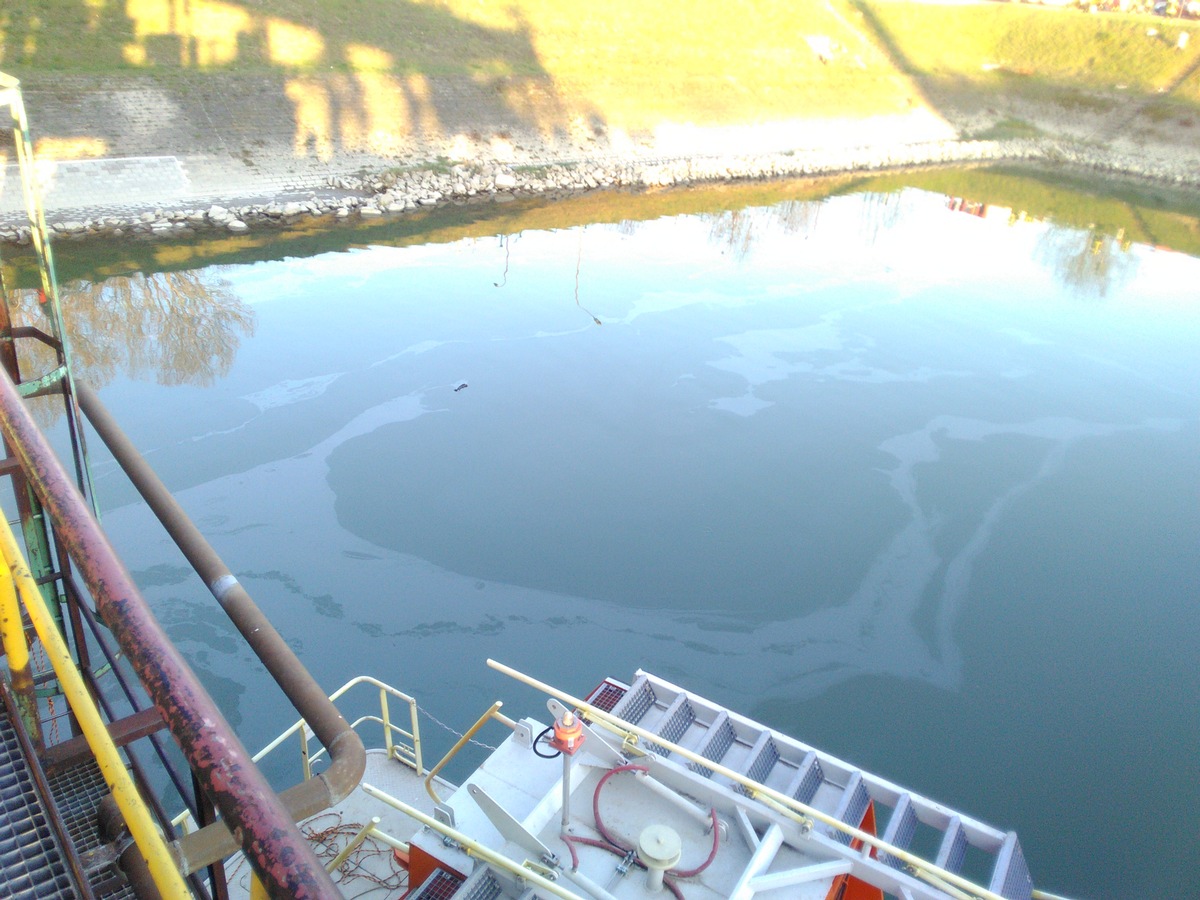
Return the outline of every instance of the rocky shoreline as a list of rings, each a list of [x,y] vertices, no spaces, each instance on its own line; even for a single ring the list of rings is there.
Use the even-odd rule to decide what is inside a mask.
[[[668,159],[600,158],[520,166],[500,163],[477,162],[386,172],[377,175],[331,177],[322,191],[308,191],[306,199],[225,207],[215,202],[207,208],[172,209],[158,208],[133,215],[103,215],[46,222],[54,238],[72,240],[131,237],[176,238],[203,231],[221,230],[233,233],[288,225],[303,217],[328,217],[332,220],[382,217],[479,197],[574,193],[605,188],[648,189],[705,182],[802,177],[944,165],[1019,162],[1051,164],[1179,188],[1200,189],[1200,172],[1183,163],[1128,156],[1104,148],[1042,139],[995,141],[937,141],[882,147],[844,148],[730,156],[694,156]],[[25,245],[31,241],[29,226],[0,227],[1,242]]]

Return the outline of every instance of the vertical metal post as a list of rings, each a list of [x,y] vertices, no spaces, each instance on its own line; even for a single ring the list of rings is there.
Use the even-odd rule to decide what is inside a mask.
[[[19,715],[38,752],[44,747],[36,694],[31,672],[29,650],[15,586],[6,571],[0,571],[0,632],[2,636],[4,652],[7,656],[11,684]]]
[[[418,708],[415,700],[410,700],[411,733],[413,737],[414,759],[416,769],[418,776],[424,775],[421,741],[419,731]]]
[[[386,756],[390,761],[393,757],[393,743],[391,731],[388,699],[386,690],[381,687],[379,691],[381,707],[381,716],[385,742]]]
[[[0,72],[0,104],[8,105],[13,122],[13,137],[32,242],[38,263],[42,297],[52,336],[57,343],[56,354],[77,483],[97,514],[87,461],[86,443],[79,424],[80,414],[74,397],[72,367],[65,327],[63,322],[53,255],[36,177],[32,142],[18,79]],[[30,569],[59,629],[65,633],[60,606],[64,599],[51,575],[55,574],[52,546],[42,507],[26,480],[19,473],[14,475],[14,492]],[[0,359],[15,385],[22,383],[12,331],[11,313],[6,293],[0,308]]]
[[[299,730],[301,760],[304,780],[309,780],[312,776],[311,764],[308,740],[307,730],[302,720]]]
[[[562,810],[561,825],[564,832],[568,829],[570,822],[571,769],[571,755],[563,751],[561,755],[563,762],[562,789]]]

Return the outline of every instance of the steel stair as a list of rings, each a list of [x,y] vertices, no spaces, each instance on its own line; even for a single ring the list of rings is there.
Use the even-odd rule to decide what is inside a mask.
[[[12,720],[6,707],[0,705],[0,897],[21,900],[28,898],[78,898],[80,894],[75,887],[62,845],[50,823],[50,817],[38,791],[20,741],[16,725]]]
[[[1005,832],[932,801],[679,688],[651,674],[641,671],[610,708],[613,715],[698,755],[850,825],[858,828],[872,803],[882,839],[951,873],[968,879],[1009,900],[1031,900],[1033,883],[1015,832]],[[851,836],[831,825],[816,826],[831,841],[845,846],[859,864],[878,869],[886,882],[888,869],[896,879],[907,880],[908,865],[896,856],[882,852],[868,856],[850,849]],[[750,791],[702,764],[680,758],[674,761],[701,777],[745,797]],[[609,680],[593,693],[611,702],[612,691],[626,686]],[[649,741],[648,749],[666,760],[674,757],[669,748]],[[923,896],[945,897],[949,895],[921,882]]]

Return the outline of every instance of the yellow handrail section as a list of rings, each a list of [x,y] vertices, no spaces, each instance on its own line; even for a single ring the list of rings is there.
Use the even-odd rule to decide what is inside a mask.
[[[465,834],[427,815],[418,809],[364,782],[361,789],[368,795],[385,803],[402,812],[427,827],[454,841],[467,855],[476,857],[489,864],[505,870],[524,880],[534,887],[564,900],[585,900],[580,895],[563,887],[527,866],[522,865],[495,851]]]
[[[13,610],[20,598],[51,663],[63,691],[136,844],[146,861],[155,884],[164,898],[188,898],[192,895],[157,825],[137,790],[61,634],[44,602],[6,518],[0,515],[0,609]],[[5,647],[25,642],[20,616],[3,615],[0,619]]]
[[[498,712],[503,705],[502,701],[496,701],[459,739],[441,760],[430,770],[425,779],[425,789],[434,802],[438,804],[443,803],[433,786],[435,778],[449,762],[473,737],[487,722],[494,718],[511,728],[516,728],[511,719]]]
[[[418,775],[426,775],[423,763],[417,704],[414,698],[371,676],[359,675],[347,682],[331,694],[328,699],[335,702],[353,688],[363,685],[379,689],[380,716],[364,715],[351,722],[351,728],[357,731],[360,725],[367,722],[382,726],[387,755],[414,769]],[[277,749],[290,737],[299,733],[301,762],[304,779],[312,778],[311,764],[327,753],[324,747],[309,755],[308,744],[313,739],[304,719],[300,719],[251,757],[256,764]],[[392,722],[388,700],[389,696],[408,706],[411,731],[407,731]],[[186,810],[172,820],[172,825],[187,832],[194,828],[191,812]],[[387,839],[392,845],[403,846],[403,842]]]

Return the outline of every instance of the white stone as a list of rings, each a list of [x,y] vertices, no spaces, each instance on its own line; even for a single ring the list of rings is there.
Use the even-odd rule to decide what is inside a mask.
[[[247,231],[249,227],[245,222],[239,219],[232,219],[227,223],[226,227],[232,232],[238,233]]]

